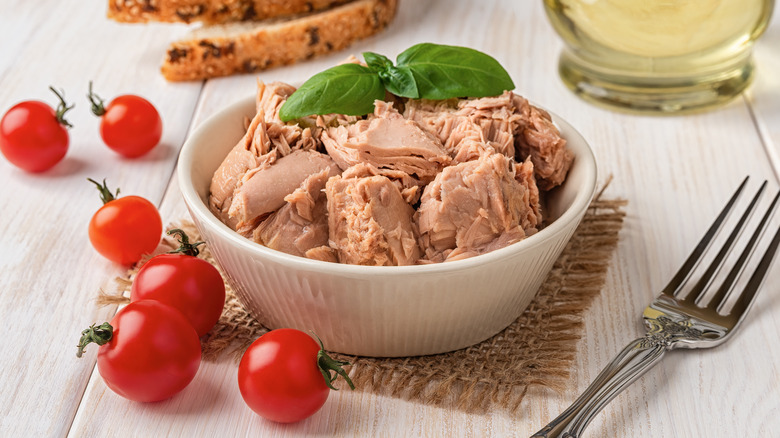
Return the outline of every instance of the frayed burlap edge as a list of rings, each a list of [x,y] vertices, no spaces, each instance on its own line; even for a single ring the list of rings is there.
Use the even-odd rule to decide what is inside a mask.
[[[589,207],[581,223],[555,264],[537,295],[522,315],[513,323],[497,335],[471,347],[440,355],[400,358],[373,358],[335,355],[351,362],[350,375],[359,390],[440,406],[452,406],[468,412],[484,412],[499,408],[515,413],[530,387],[537,386],[560,391],[568,379],[583,325],[582,314],[602,289],[625,215],[623,208],[628,202],[621,200],[601,200],[601,191]],[[256,321],[237,299],[230,286],[226,282],[226,304],[221,318],[212,330],[202,338],[203,358],[208,361],[232,359],[237,361],[251,342],[268,330]],[[99,294],[98,305],[120,305],[128,302],[133,278],[145,259],[121,278],[116,278]],[[200,237],[192,222],[182,221],[172,228],[182,228],[194,241]],[[177,246],[171,238],[165,238],[156,253],[165,252]],[[202,246],[201,257],[216,265],[207,247]]]

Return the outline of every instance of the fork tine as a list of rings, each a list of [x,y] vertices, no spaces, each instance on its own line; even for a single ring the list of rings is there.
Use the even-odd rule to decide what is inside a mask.
[[[724,208],[693,251],[665,288],[663,289],[663,293],[673,297],[687,280],[693,270],[699,262],[703,254],[709,246],[725,220],[734,204],[744,188],[749,178],[748,175],[742,182]]]
[[[729,314],[737,318],[737,324],[746,313],[761,286],[777,252],[778,246],[780,246],[780,229],[775,234],[773,238],[755,270],[744,289],[741,293]],[[778,192],[774,198],[769,208],[745,249],[743,250],[737,265],[732,270],[729,275],[730,276],[736,271],[741,269],[741,267],[753,253],[756,243],[760,238],[769,220],[775,209],[780,198],[780,192]],[[730,290],[736,280],[736,273],[734,279],[729,284],[729,278],[723,286],[724,292],[720,290],[718,292],[719,303],[716,311],[721,312],[725,304],[727,292],[726,285]],[[712,303],[717,303],[713,297]]]
[[[743,250],[739,258],[726,277],[723,283],[709,301],[709,308],[716,308],[719,312],[725,302],[725,298],[732,289],[750,256],[754,250],[754,248],[761,236],[773,212],[780,197],[779,192],[772,201],[753,234]]]
[[[710,265],[697,283],[683,300],[690,303],[698,303],[705,294],[708,287],[723,265],[723,263],[730,252],[734,244],[744,230],[744,226],[751,216],[761,196],[767,185],[766,179],[756,193],[729,236],[716,256],[712,261]]]
[[[712,297],[708,307],[713,308],[722,309],[725,302],[725,298],[734,286],[748,259],[753,252],[754,248],[774,211],[780,194],[779,192],[772,200],[772,202],[750,238],[750,239],[736,262],[718,290]]]

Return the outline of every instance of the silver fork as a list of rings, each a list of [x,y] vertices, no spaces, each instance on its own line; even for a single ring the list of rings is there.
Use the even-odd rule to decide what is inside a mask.
[[[532,437],[557,438],[578,438],[590,422],[610,401],[662,358],[667,350],[678,348],[707,348],[716,346],[727,340],[743,319],[757,294],[773,260],[780,241],[780,230],[777,231],[744,287],[733,300],[731,292],[762,235],[777,204],[780,192],[775,197],[732,268],[707,304],[702,303],[704,296],[715,287],[712,283],[753,211],[767,183],[763,183],[734,228],[702,276],[684,297],[683,289],[726,219],[747,182],[746,177],[688,258],[659,296],[643,311],[643,318],[649,332],[630,343],[614,358],[575,402],[555,419]],[[734,301],[734,305],[728,313],[724,315],[724,306],[727,301]]]

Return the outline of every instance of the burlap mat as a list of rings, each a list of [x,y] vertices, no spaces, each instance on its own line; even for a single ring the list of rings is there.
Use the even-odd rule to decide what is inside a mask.
[[[402,358],[373,358],[336,355],[353,363],[348,369],[357,389],[434,405],[453,406],[468,412],[484,412],[497,409],[515,412],[531,386],[538,386],[560,391],[569,377],[577,342],[581,338],[582,314],[602,288],[623,221],[625,200],[601,200],[601,192],[591,204],[577,230],[557,261],[534,300],[520,317],[506,329],[482,343],[457,351],[438,355]],[[232,360],[237,362],[249,344],[266,331],[246,310],[237,299],[230,286],[226,284],[227,298],[223,315],[211,332],[202,338],[203,358],[208,361]],[[129,271],[125,277],[116,279],[99,294],[98,305],[128,303],[131,283],[138,268]],[[199,234],[191,222],[183,220],[178,226],[187,232],[193,242],[199,240]],[[168,251],[178,245],[166,237],[156,253]],[[201,246],[201,257],[215,263],[207,247]]]

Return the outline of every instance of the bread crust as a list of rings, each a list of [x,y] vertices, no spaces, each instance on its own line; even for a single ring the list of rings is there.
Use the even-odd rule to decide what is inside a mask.
[[[268,24],[261,23],[250,31],[232,36],[220,36],[176,41],[169,46],[161,70],[164,77],[170,81],[198,80],[240,73],[251,73],[312,58],[316,56],[343,49],[355,41],[370,36],[384,29],[394,17],[397,9],[397,0],[358,0],[328,10],[285,21]]]
[[[157,22],[202,22],[206,24],[220,24],[224,23],[254,20],[262,20],[322,10],[345,3],[351,0],[108,0],[107,17],[118,22],[134,23]]]

